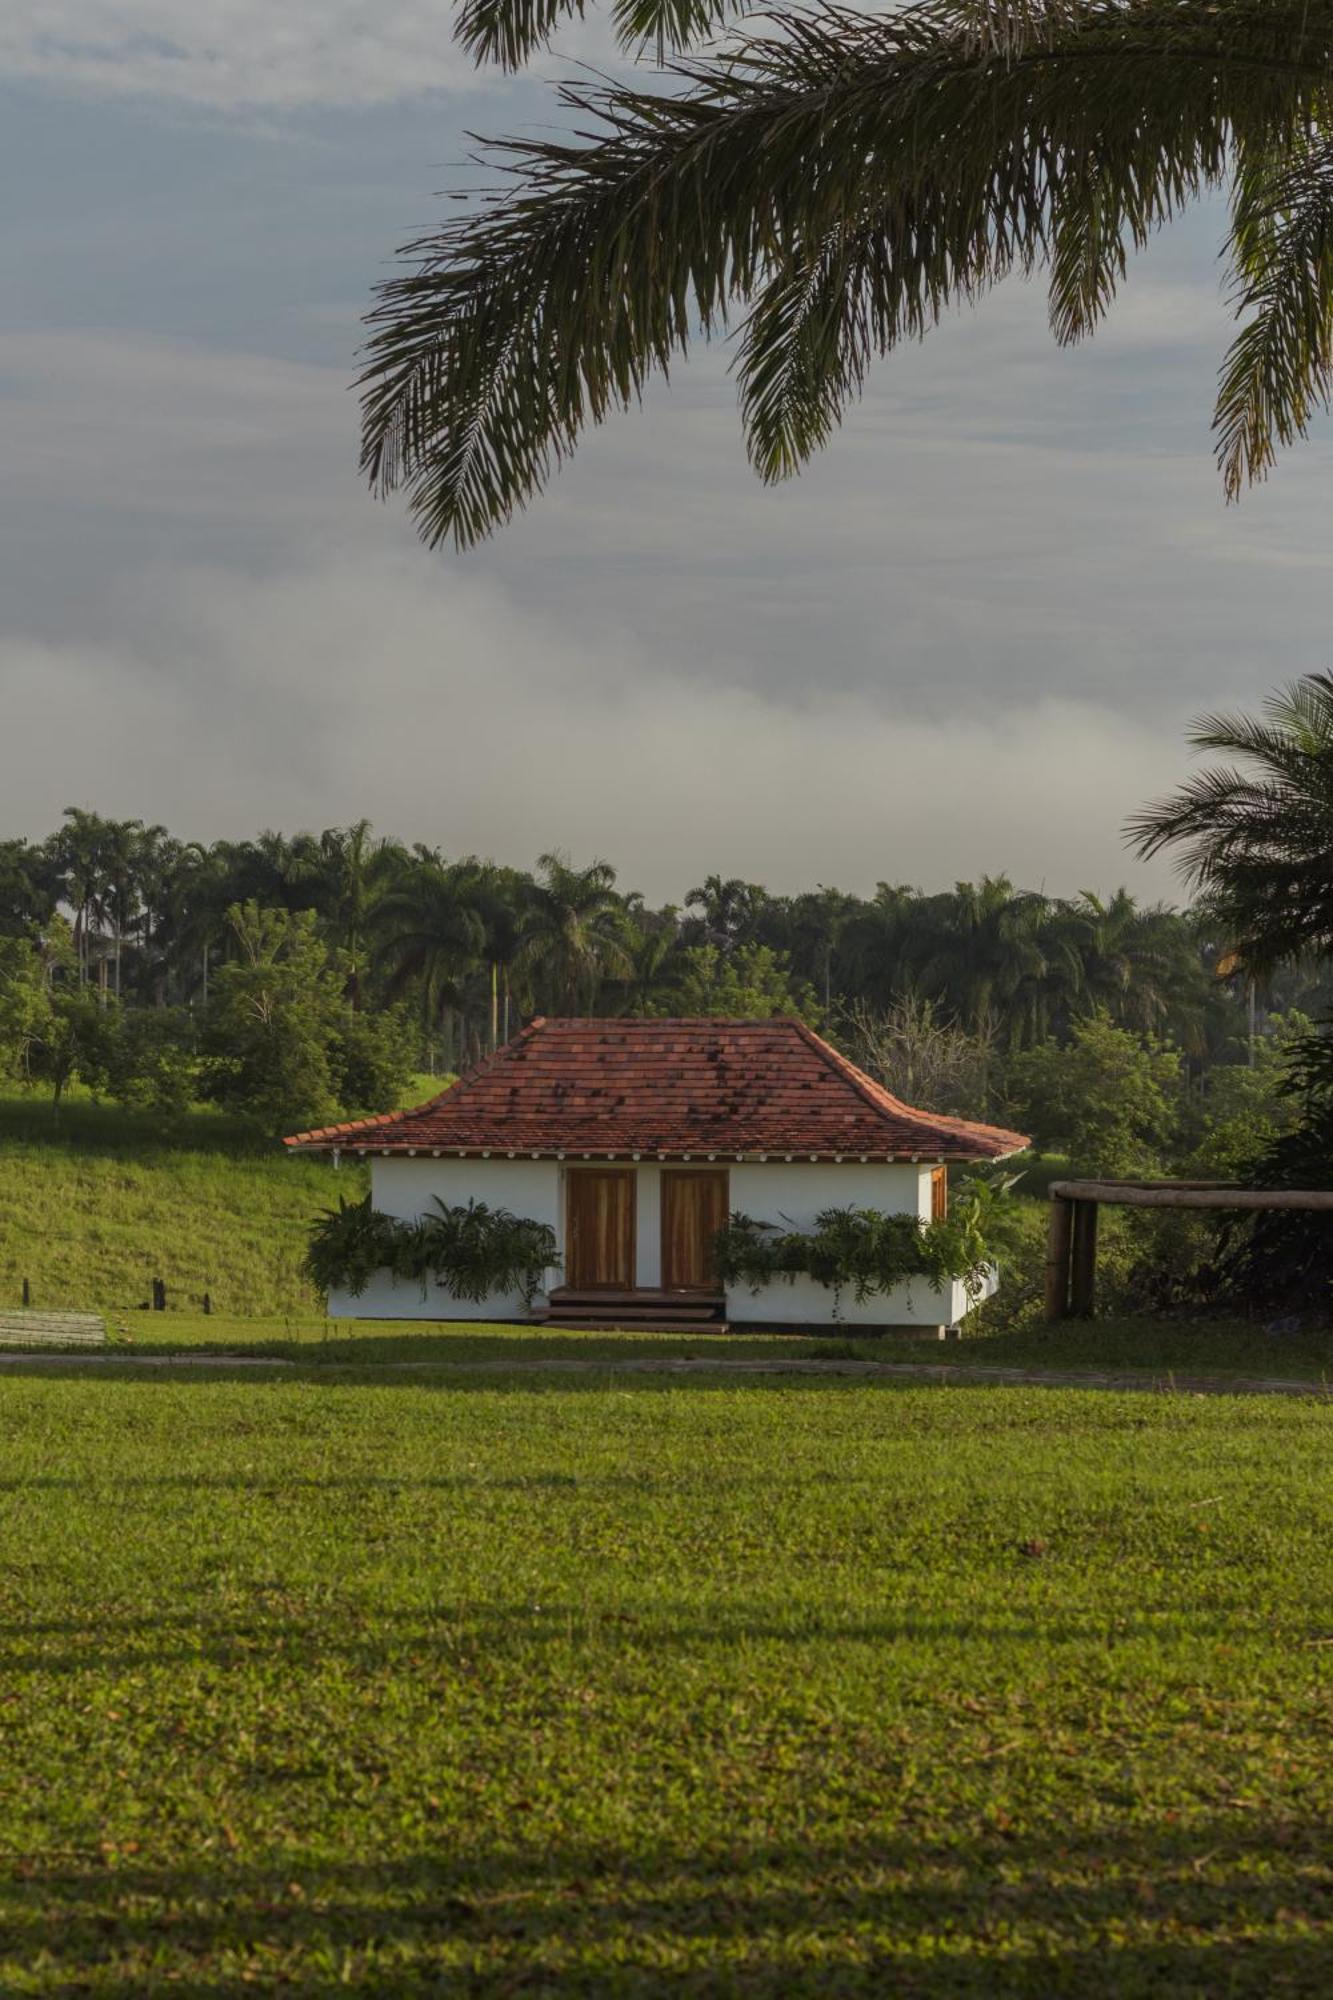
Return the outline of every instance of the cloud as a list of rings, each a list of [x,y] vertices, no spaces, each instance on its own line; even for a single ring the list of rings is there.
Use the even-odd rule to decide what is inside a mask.
[[[43,832],[70,801],[159,819],[200,838],[370,817],[388,831],[523,862],[553,843],[607,856],[652,896],[677,896],[712,867],[792,888],[820,880],[868,889],[880,877],[931,886],[997,869],[1055,889],[1171,886],[1130,863],[1119,838],[1124,816],[1180,778],[1184,718],[1204,705],[1243,700],[1323,659],[1328,565],[1311,484],[1325,477],[1326,447],[1289,458],[1277,483],[1238,512],[1222,509],[1191,408],[1170,400],[1198,358],[1168,342],[1134,386],[1143,411],[1096,404],[1096,356],[1051,356],[1035,404],[1024,387],[1041,302],[1022,293],[887,365],[844,433],[800,482],[765,492],[746,470],[719,356],[594,437],[546,498],[506,534],[465,558],[422,551],[398,507],[374,504],[355,477],[355,406],[338,371],[194,344],[90,333],[0,338],[5,455],[0,461],[0,780],[7,832]]]
[[[227,111],[244,107],[273,110],[332,104],[371,106],[441,91],[475,88],[474,66],[453,41],[450,12],[432,0],[209,0],[209,4],[182,4],[182,0],[10,0],[0,19],[0,69],[9,76],[102,95],[155,97]]]
[[[209,838],[371,817],[384,831],[524,863],[552,844],[614,860],[626,885],[675,899],[711,868],[794,889],[822,880],[868,891],[880,877],[937,886],[991,869],[1067,891],[1132,872],[1108,866],[1125,813],[1178,775],[1181,754],[1170,740],[1096,704],[1047,700],[999,725],[982,717],[927,720],[814,689],[804,704],[774,701],[734,684],[691,689],[618,641],[596,651],[561,639],[491,582],[447,579],[399,558],[314,564],[246,582],[201,569],[144,595],[130,641],[53,646],[15,638],[0,645],[0,773],[10,825],[47,828],[74,799],[110,812],[162,818],[183,835]]]

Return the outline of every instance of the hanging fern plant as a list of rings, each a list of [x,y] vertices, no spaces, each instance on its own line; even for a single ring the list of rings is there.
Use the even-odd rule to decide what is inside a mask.
[[[1012,1182],[972,1179],[959,1185],[949,1217],[926,1223],[913,1214],[852,1207],[826,1209],[816,1216],[813,1230],[783,1229],[736,1212],[713,1242],[714,1267],[725,1285],[744,1285],[754,1294],[772,1283],[806,1277],[833,1291],[836,1317],[844,1291],[850,1291],[858,1305],[921,1277],[937,1288],[961,1280],[973,1305],[981,1298],[987,1271],[1004,1236],[1002,1204]]]
[[[388,1269],[395,1277],[419,1280],[424,1298],[432,1278],[454,1298],[478,1303],[495,1294],[518,1293],[529,1310],[546,1270],[559,1264],[556,1238],[551,1226],[473,1201],[452,1207],[436,1199],[429,1213],[412,1222],[402,1222],[373,1210],[369,1194],[363,1201],[327,1211],[312,1228],[306,1262],[309,1273],[322,1290],[341,1288],[359,1297],[375,1272]]]

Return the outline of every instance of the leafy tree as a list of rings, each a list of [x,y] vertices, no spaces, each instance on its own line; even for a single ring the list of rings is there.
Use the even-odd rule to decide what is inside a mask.
[[[38,1036],[32,1040],[28,1066],[30,1077],[50,1083],[54,1105],[58,1108],[68,1084],[76,1080],[97,1091],[107,1082],[114,1044],[116,1011],[99,1000],[87,986],[63,979],[51,987],[49,1013]]]
[[[37,946],[29,938],[0,936],[0,1069],[4,1074],[26,1080],[31,1077],[34,1051],[49,1042],[52,1012],[50,990],[46,969]]]
[[[1116,1026],[1102,1013],[1076,1024],[1067,1047],[1050,1042],[1014,1055],[1008,1067],[1006,1087],[1014,1122],[1044,1150],[1067,1146],[1073,1172],[1103,1177],[1128,1177],[1156,1172],[1175,1132],[1180,1112],[1180,1060],[1178,1052]]]
[[[202,1082],[204,1094],[273,1131],[317,1123],[336,1114],[339,1098],[331,1051],[347,1019],[344,1003],[345,967],[320,938],[315,913],[272,910],[252,903],[232,906],[227,919],[235,956],[217,970],[207,1021]]]
[[[1333,674],[1308,675],[1267,697],[1260,718],[1230,714],[1201,717],[1189,737],[1196,749],[1221,752],[1241,760],[1203,770],[1169,799],[1147,808],[1129,822],[1130,837],[1145,859],[1172,848],[1179,855],[1182,872],[1206,900],[1213,918],[1230,940],[1236,961],[1252,973],[1265,973],[1285,959],[1333,950],[1333,706]]]
[[[112,1097],[125,1104],[177,1116],[188,1108],[195,1093],[197,1072],[195,1023],[187,1009],[171,1007],[121,1007],[114,1013],[106,1045],[105,1063],[106,1083]]]
[[[416,1041],[414,1031],[399,1009],[371,1013],[357,1012],[343,1019],[330,1045],[329,1060],[337,1096],[342,1107],[353,1115],[370,1114],[394,1108],[414,1068]]]
[[[1313,1023],[1298,1013],[1272,1021],[1243,1059],[1211,1065],[1204,1078],[1202,1091],[1191,1099],[1187,1108],[1190,1147],[1185,1164],[1191,1176],[1227,1181],[1244,1180],[1254,1162],[1297,1125],[1300,1111],[1286,1083],[1293,1055],[1313,1031]]]
[[[510,517],[576,447],[586,426],[628,406],[694,342],[740,326],[739,385],[749,457],[765,480],[787,477],[830,438],[875,361],[1011,274],[1047,273],[1054,336],[1073,343],[1097,327],[1127,268],[1128,254],[1200,194],[1229,185],[1231,298],[1244,321],[1221,370],[1216,448],[1227,494],[1267,472],[1277,446],[1301,435],[1329,392],[1333,350],[1333,146],[1327,108],[1333,65],[1332,0],[922,0],[884,15],[806,8],[743,23],[714,55],[671,63],[666,91],[613,82],[565,85],[559,97],[578,130],[503,142],[495,151],[507,190],[408,246],[409,269],[380,288],[365,384],[362,463],[381,491],[404,487],[424,538],[470,544]],[[459,32],[480,58],[516,66],[583,0],[465,0]],[[621,38],[681,51],[748,10],[741,0],[644,0],[614,9]]]
[[[1305,1210],[1265,1211],[1223,1233],[1222,1274],[1252,1305],[1288,1305],[1325,1314],[1333,1303],[1333,1213]],[[1250,1186],[1267,1189],[1318,1190],[1333,1187],[1333,1040],[1326,1027],[1296,1038],[1289,1051],[1281,1090],[1296,1113],[1295,1123],[1252,1159],[1244,1178]]]
[[[794,979],[785,958],[764,945],[743,945],[727,955],[715,943],[686,947],[679,953],[675,981],[669,992],[641,1009],[643,1013],[740,1019],[799,1016],[816,1025],[821,1015],[813,992],[806,983]]]

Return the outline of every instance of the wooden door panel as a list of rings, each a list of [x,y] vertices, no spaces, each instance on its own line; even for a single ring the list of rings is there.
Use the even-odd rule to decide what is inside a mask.
[[[712,1238],[726,1223],[729,1211],[729,1184],[727,1172],[663,1171],[661,1178],[662,1252],[662,1283],[664,1289],[714,1291],[719,1288],[711,1267]]]
[[[631,1290],[635,1285],[635,1232],[636,1176],[631,1169],[580,1169],[568,1173],[566,1193],[566,1234],[565,1285],[576,1290],[606,1289]]]

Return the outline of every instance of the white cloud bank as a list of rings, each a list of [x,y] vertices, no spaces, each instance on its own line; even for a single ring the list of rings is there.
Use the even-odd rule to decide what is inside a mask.
[[[452,41],[452,8],[433,0],[201,0],[10,0],[0,14],[0,69],[5,75],[103,95],[156,97],[221,110],[383,104],[433,91],[474,87],[476,79],[471,61]]]
[[[675,899],[712,868],[792,889],[824,881],[868,891],[880,877],[935,887],[991,869],[1060,891],[1106,885],[1124,814],[1180,774],[1179,741],[1094,703],[1050,700],[999,716],[934,720],[893,714],[854,696],[816,695],[802,708],[726,684],[687,687],[614,639],[599,649],[568,642],[488,582],[451,580],[394,557],[348,557],[245,582],[207,570],[137,591],[134,636],[112,646],[0,643],[0,773],[8,827],[49,827],[67,802],[164,819],[182,835],[209,838],[371,817],[382,830],[524,864],[552,844],[615,861],[625,885]]]

